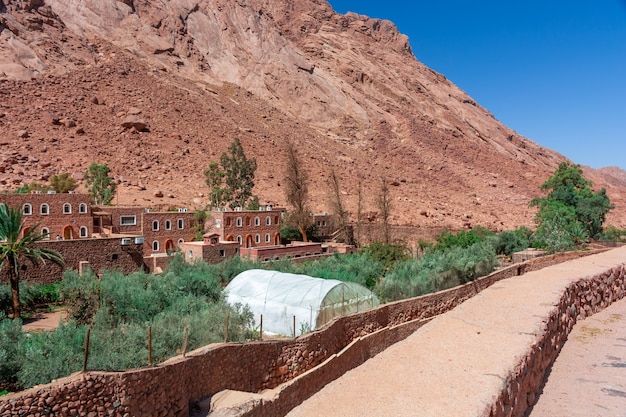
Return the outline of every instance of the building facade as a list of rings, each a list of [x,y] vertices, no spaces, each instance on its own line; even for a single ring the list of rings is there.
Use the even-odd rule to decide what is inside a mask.
[[[21,210],[25,229],[27,230],[36,226],[48,239],[59,240],[88,239],[93,236],[93,223],[89,196],[87,194],[67,193],[58,194],[52,192],[48,193],[34,192],[29,194],[0,194],[0,203],[4,203],[13,208]]]
[[[276,210],[269,206],[256,210],[215,211],[211,213],[211,217],[208,222],[208,232],[217,234],[222,241],[231,241],[238,242],[240,246],[246,248],[259,246],[280,245],[280,234],[282,210]]]

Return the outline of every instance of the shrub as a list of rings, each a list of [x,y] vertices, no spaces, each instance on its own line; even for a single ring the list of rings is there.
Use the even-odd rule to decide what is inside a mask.
[[[385,268],[390,269],[398,262],[404,261],[410,258],[410,252],[406,245],[402,244],[393,244],[378,242],[374,242],[363,249],[363,252],[368,255],[373,260],[381,263]]]
[[[4,313],[0,311],[0,387],[8,387],[18,383],[17,374],[21,367],[21,361],[19,355],[19,348],[23,336],[21,329],[21,320],[12,320],[6,317]]]

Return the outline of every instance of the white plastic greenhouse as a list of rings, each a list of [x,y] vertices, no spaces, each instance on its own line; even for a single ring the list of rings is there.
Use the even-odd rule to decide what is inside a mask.
[[[379,304],[378,298],[367,288],[355,283],[273,271],[253,269],[240,273],[226,287],[228,304],[240,303],[249,306],[258,324],[261,314],[263,319],[263,331],[286,335],[294,335],[294,315],[296,326],[295,331],[297,335],[320,327],[336,317],[367,310]]]

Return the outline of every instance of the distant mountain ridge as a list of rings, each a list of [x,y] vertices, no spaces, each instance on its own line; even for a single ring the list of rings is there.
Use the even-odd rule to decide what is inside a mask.
[[[79,178],[91,161],[106,162],[121,185],[117,203],[200,207],[207,201],[202,171],[226,149],[233,137],[240,137],[248,155],[258,158],[257,191],[263,200],[285,204],[280,183],[283,175],[282,151],[285,140],[295,141],[311,178],[312,210],[327,211],[328,173],[333,168],[340,175],[347,205],[354,215],[357,203],[357,182],[363,182],[366,210],[374,220],[379,180],[384,176],[392,185],[394,224],[461,229],[478,225],[500,229],[532,224],[534,213],[527,203],[539,193],[539,186],[565,157],[511,131],[442,75],[424,66],[413,56],[408,40],[391,22],[354,14],[338,15],[327,2],[319,0],[173,0],[166,2],[150,0],[29,0],[0,2],[0,137],[4,143],[0,153],[0,188],[11,189],[26,181],[42,181],[56,172],[70,172]],[[614,170],[585,171],[596,187],[604,186],[618,207],[608,220],[620,227],[625,227],[626,179]],[[132,128],[132,121],[146,123],[146,132]]]

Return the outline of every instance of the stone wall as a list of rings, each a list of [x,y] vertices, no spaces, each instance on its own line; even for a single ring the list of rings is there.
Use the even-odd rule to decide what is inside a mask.
[[[623,298],[626,294],[626,265],[621,265],[609,269],[602,274],[572,283],[563,293],[558,304],[551,313],[547,319],[543,334],[538,335],[528,354],[517,363],[514,372],[506,382],[504,387],[490,408],[485,411],[484,415],[490,417],[521,417],[525,415],[527,410],[535,404],[544,381],[544,377],[547,371],[554,362],[573,327],[579,319],[583,319],[600,311],[615,301]]]
[[[188,416],[190,404],[227,389],[253,392],[287,383],[289,395],[280,395],[270,402],[258,402],[248,415],[280,415],[304,400],[342,372],[358,365],[390,345],[408,336],[427,319],[450,310],[483,289],[500,280],[589,254],[584,252],[543,257],[505,269],[466,285],[437,293],[384,305],[374,310],[336,319],[323,329],[292,340],[210,345],[190,353],[185,357],[176,357],[158,366],[117,373],[109,372],[93,372],[78,374],[57,382],[0,398],[0,416],[37,415],[43,409],[58,410],[57,416],[75,415],[71,410],[78,410],[85,415],[142,416]],[[624,294],[624,268],[616,272],[609,271],[608,276],[590,278],[589,283],[574,286],[564,304],[572,297],[580,301],[575,314],[588,314]],[[499,403],[509,411],[521,406],[523,395],[527,404],[531,394],[520,394],[535,385],[524,381],[534,378],[528,371],[531,363],[550,364],[557,348],[547,349],[543,341],[537,345],[537,352],[524,366],[520,365],[519,382],[513,378],[500,396]],[[542,339],[550,342],[559,332],[570,329],[570,317],[565,318],[566,327],[558,327],[563,315],[557,312],[549,334]],[[616,274],[622,281],[611,281]],[[330,365],[313,368],[325,362]],[[494,404],[494,413],[498,411],[498,405]],[[512,414],[492,414],[496,416]]]
[[[57,251],[64,257],[65,266],[61,267],[50,262],[33,267],[27,260],[23,264],[26,268],[22,271],[21,280],[34,284],[48,284],[56,282],[62,279],[63,271],[68,269],[79,270],[79,263],[86,261],[91,269],[97,273],[103,270],[118,270],[124,273],[131,273],[144,267],[142,244],[135,244],[133,240],[129,245],[121,245],[121,238],[101,238],[97,239],[64,240],[58,241],[41,241],[37,245]],[[0,274],[0,282],[9,283],[4,268]]]

